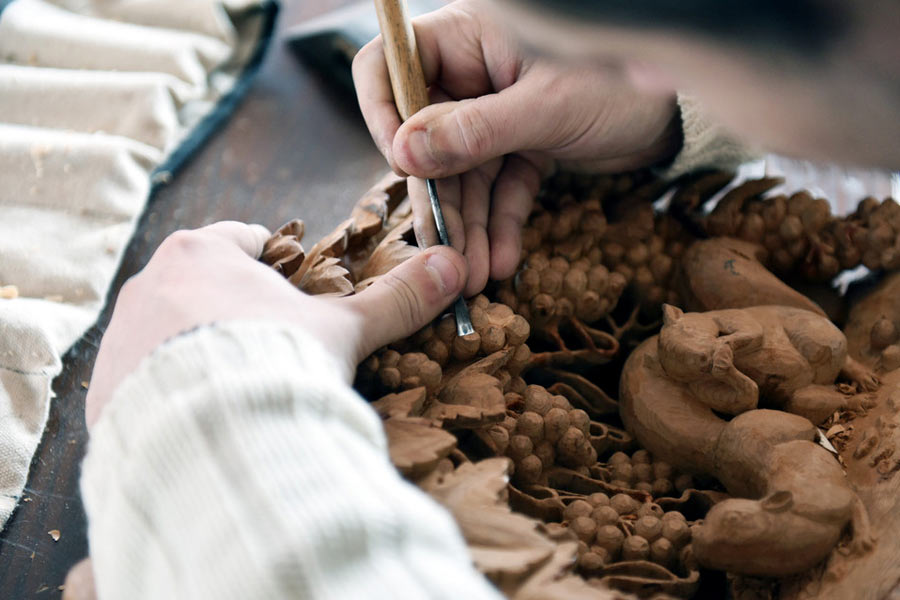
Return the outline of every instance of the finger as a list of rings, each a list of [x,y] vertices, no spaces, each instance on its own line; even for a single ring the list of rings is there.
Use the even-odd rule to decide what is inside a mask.
[[[414,215],[413,222],[418,245],[424,249],[441,243],[437,232],[434,215],[426,187],[425,181],[417,178],[409,178],[408,183],[408,188]],[[460,183],[459,178],[453,177],[437,181],[438,195],[446,228],[451,245],[460,252],[464,252],[466,244],[465,232],[460,211]]]
[[[445,246],[436,246],[410,258],[387,273],[360,294],[341,301],[360,314],[363,325],[363,346],[360,350],[359,360],[380,347],[413,334],[438,316],[459,294],[467,278],[467,267],[465,258],[454,250]]]
[[[62,596],[62,600],[96,600],[96,591],[91,559],[86,557],[74,565],[69,571],[65,579]]]
[[[526,78],[501,92],[455,102],[446,102],[426,107],[411,117],[397,130],[393,140],[392,154],[399,168],[415,176],[438,178],[464,172],[499,156],[523,150],[538,150],[547,147],[559,133],[557,129],[559,118],[548,116],[547,111],[542,111],[540,94],[545,92]]]
[[[413,225],[418,247],[424,249],[440,244],[440,241],[433,216],[425,181],[421,179],[411,177],[407,179],[408,192],[413,213]]]
[[[200,228],[198,232],[215,236],[237,245],[241,250],[253,259],[257,259],[261,256],[265,243],[272,234],[264,226],[256,224],[250,224],[234,221],[222,221]]]
[[[392,154],[392,143],[395,135],[402,122],[396,108],[381,37],[379,36],[364,46],[354,58],[352,65],[353,79],[361,111],[370,134],[377,147],[394,170],[401,176],[407,175],[395,165]]]
[[[502,159],[496,159],[460,176],[462,197],[462,216],[466,239],[465,254],[469,264],[469,276],[463,295],[470,297],[482,291],[487,282],[490,270],[490,248],[487,228],[490,209],[490,200],[494,179],[502,164]]]
[[[398,174],[402,176],[407,174],[396,166],[392,153],[392,142],[402,120],[397,110],[384,50],[382,37],[378,36],[358,51],[352,63],[352,74],[360,108],[370,134],[379,150]],[[444,19],[438,11],[415,18],[414,31],[427,85],[431,85],[440,72],[441,51],[435,30]]]
[[[511,86],[521,71],[522,63],[518,43],[510,30],[485,19],[485,6],[461,8],[458,3],[451,3],[446,7],[413,19],[413,26],[424,75],[427,86],[439,86],[445,90],[455,99],[475,97]]]
[[[494,186],[489,226],[490,252],[490,277],[499,280],[505,279],[513,275],[520,261],[522,242],[522,230],[532,209],[534,199],[539,191],[543,174],[537,163],[517,154],[508,155]]]

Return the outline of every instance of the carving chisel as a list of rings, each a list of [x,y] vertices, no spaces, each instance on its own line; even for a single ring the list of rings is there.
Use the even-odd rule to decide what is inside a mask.
[[[425,79],[407,6],[405,0],[375,0],[375,6],[382,36],[385,55],[396,105],[400,117],[405,121],[411,116],[429,104]],[[437,231],[442,245],[450,244],[438,196],[436,184],[433,179],[427,179],[426,184]],[[464,336],[474,332],[469,312],[464,299],[461,295],[456,301],[454,307],[458,336]]]

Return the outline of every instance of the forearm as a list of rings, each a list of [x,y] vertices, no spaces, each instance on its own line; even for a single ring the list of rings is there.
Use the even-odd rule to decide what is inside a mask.
[[[173,340],[149,358],[120,386],[92,432],[91,448],[83,466],[82,489],[89,521],[89,538],[100,598],[214,598],[498,597],[491,586],[473,569],[461,536],[448,514],[398,475],[387,459],[384,436],[375,413],[341,380],[340,370],[323,348],[300,331],[266,322],[235,322],[201,329]]]

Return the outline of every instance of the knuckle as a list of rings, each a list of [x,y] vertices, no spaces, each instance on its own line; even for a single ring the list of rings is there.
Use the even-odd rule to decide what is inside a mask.
[[[376,37],[364,45],[355,55],[351,63],[351,70],[355,81],[368,73],[367,63],[371,58],[373,54],[377,52],[381,45],[380,37]]]
[[[201,242],[200,237],[203,235],[193,230],[178,230],[168,236],[160,245],[159,252],[164,255],[172,254],[176,255],[190,252],[196,249]]]
[[[407,331],[415,328],[419,322],[421,324],[424,312],[418,297],[411,285],[403,279],[389,272],[385,275],[383,280],[385,284],[394,292],[390,294],[390,300],[400,325]]]
[[[365,59],[363,54],[369,46],[368,44],[361,49],[360,49],[354,57],[351,64],[351,71],[354,82],[358,85],[359,78],[363,73],[362,66]]]
[[[479,110],[472,108],[456,111],[456,122],[465,152],[471,157],[480,157],[490,150],[493,144],[495,133],[492,123]]]

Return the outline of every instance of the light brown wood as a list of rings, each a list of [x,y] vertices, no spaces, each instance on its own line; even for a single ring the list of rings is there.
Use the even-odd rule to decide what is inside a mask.
[[[385,54],[398,113],[404,121],[429,104],[425,78],[407,6],[406,0],[375,0],[375,5],[383,40]]]

